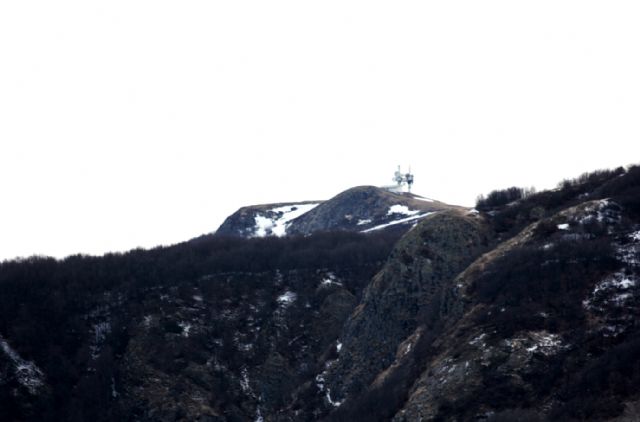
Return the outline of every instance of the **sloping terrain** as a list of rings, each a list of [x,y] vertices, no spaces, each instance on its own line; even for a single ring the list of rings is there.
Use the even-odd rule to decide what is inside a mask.
[[[166,248],[109,255],[99,258],[78,256],[59,261],[42,257],[0,264],[0,412],[3,420],[97,421],[254,420],[259,417],[298,411],[291,408],[291,397],[313,383],[320,364],[334,351],[342,325],[360,299],[364,287],[381,266],[398,236],[385,233],[370,234],[337,233],[301,238],[226,239],[209,237]],[[319,394],[315,406],[303,410],[306,419],[324,405]]]
[[[219,236],[259,237],[272,235],[279,236],[300,234],[307,235],[317,232],[338,230],[358,232],[368,232],[386,229],[399,229],[405,231],[417,222],[433,212],[451,209],[462,209],[444,203],[408,193],[396,193],[372,186],[360,186],[345,191],[326,201],[316,201],[296,203],[286,203],[250,206],[242,208],[227,218],[215,233]]]
[[[253,237],[276,236],[284,236],[291,221],[318,206],[323,201],[310,201],[306,202],[268,204],[243,207],[226,219],[216,232],[217,236],[233,236],[249,238]]]
[[[410,284],[421,276],[405,277],[395,269],[425,255],[424,249],[439,242],[424,241],[406,250],[403,243],[420,232],[432,230],[428,218],[401,240],[381,274],[370,284],[364,299],[346,323],[340,340],[345,344],[339,357],[331,362],[326,378],[330,380],[326,387],[337,393],[333,400],[343,400],[330,417],[334,420],[383,420],[406,421],[428,420],[455,421],[637,420],[640,373],[639,289],[640,167],[628,171],[598,172],[564,184],[561,189],[532,196],[480,215],[493,235],[492,245],[454,276],[449,273],[435,285],[427,284],[417,296],[424,300],[415,307]],[[452,243],[458,247],[477,244],[477,231],[470,230]],[[362,311],[372,306],[374,317],[364,319],[373,324],[368,330],[362,322]],[[423,271],[433,270],[433,263],[423,257],[418,264]],[[362,377],[359,361],[374,372]],[[390,336],[386,326],[403,326]],[[381,355],[372,361],[366,360],[369,352]],[[401,308],[395,315],[387,310]]]
[[[75,256],[62,261],[40,258],[0,263],[0,414],[8,421],[247,421],[560,421],[634,421],[640,419],[640,188],[640,167],[590,173],[562,183],[556,190],[522,195],[518,189],[492,193],[474,210],[440,205],[367,187],[355,188],[292,218],[295,205],[264,206],[276,216],[262,226],[264,237],[208,236],[170,247],[93,257]],[[419,215],[399,231],[367,230]],[[246,227],[255,227],[256,215],[249,213]]]

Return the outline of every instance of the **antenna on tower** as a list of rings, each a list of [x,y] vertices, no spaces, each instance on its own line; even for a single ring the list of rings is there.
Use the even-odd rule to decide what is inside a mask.
[[[401,189],[403,184],[404,184],[404,179],[403,174],[402,174],[400,165],[398,165],[398,169],[394,174],[393,182],[394,181],[397,183],[398,189]]]
[[[408,187],[408,192],[411,192],[411,188],[414,181],[414,177],[411,171],[411,167],[409,167],[409,171],[406,173],[402,173],[400,164],[394,174],[393,181],[396,184],[389,186],[382,187],[392,192],[398,193],[402,193],[405,185]]]
[[[408,191],[410,194],[412,186],[414,182],[414,176],[411,172],[411,166],[409,166],[409,169],[405,176],[405,180],[407,184],[408,188]]]

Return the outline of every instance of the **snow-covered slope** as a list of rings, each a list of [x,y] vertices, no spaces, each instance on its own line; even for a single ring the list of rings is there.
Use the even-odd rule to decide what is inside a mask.
[[[391,228],[396,229],[408,229],[431,213],[459,207],[449,205],[441,202],[407,193],[395,193],[372,186],[360,186],[345,191],[326,201],[313,201],[298,203],[285,203],[249,206],[242,208],[225,220],[216,233],[219,236],[259,237],[266,236],[283,236],[293,234],[307,235],[319,231],[339,230],[361,232],[369,232]]]
[[[250,238],[253,237],[276,236],[284,236],[288,234],[287,230],[293,220],[308,212],[318,206],[323,201],[309,201],[305,202],[278,203],[248,206],[241,208],[226,219],[216,232],[217,236],[234,236]]]
[[[282,236],[287,235],[286,231],[292,220],[297,218],[319,205],[319,203],[310,203],[306,204],[298,204],[281,206],[271,209],[264,213],[257,213],[255,217],[255,227],[254,236],[261,237],[269,235]]]

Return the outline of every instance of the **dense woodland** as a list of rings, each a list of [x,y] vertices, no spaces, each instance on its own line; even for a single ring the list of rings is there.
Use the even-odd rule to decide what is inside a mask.
[[[269,279],[251,274],[269,274],[277,271],[329,269],[349,272],[360,285],[347,286],[351,291],[360,292],[366,282],[380,267],[400,234],[396,232],[382,232],[366,235],[342,232],[316,234],[308,237],[264,238],[249,239],[206,236],[173,246],[111,254],[99,257],[77,255],[60,260],[44,257],[33,257],[0,263],[0,333],[24,359],[35,361],[46,375],[48,384],[56,387],[49,393],[35,399],[22,390],[15,381],[7,380],[0,384],[0,412],[11,420],[19,420],[33,416],[37,420],[121,420],[125,417],[110,399],[112,379],[120,377],[115,363],[127,347],[129,326],[134,317],[140,318],[142,304],[156,288],[170,288],[179,296],[181,287],[197,285],[214,301],[236,300],[242,295],[272,283]],[[97,360],[93,360],[90,355],[87,321],[93,311],[106,302],[121,304],[121,311],[115,317],[104,349]],[[234,277],[235,283],[220,285],[213,274],[248,274]],[[168,320],[163,329],[169,332],[179,329]],[[233,351],[229,349],[224,356],[233,365]]]
[[[180,295],[181,286],[199,286],[210,298],[237,298],[264,285],[265,277],[235,277],[236,283],[221,285],[208,281],[211,274],[253,274],[329,268],[354,274],[358,284],[345,287],[359,295],[372,275],[381,267],[402,232],[386,231],[365,235],[345,232],[321,233],[306,237],[244,239],[206,236],[173,246],[111,254],[100,257],[77,255],[60,260],[44,257],[33,257],[0,263],[0,333],[24,359],[34,361],[42,369],[52,390],[36,398],[24,392],[14,379],[0,380],[0,412],[5,420],[127,420],[130,416],[111,401],[111,384],[122,376],[116,363],[128,345],[131,316],[140,316],[142,304],[154,288],[171,287]],[[579,241],[559,242],[555,248],[525,247],[496,261],[473,285],[474,298],[490,307],[508,307],[509,311],[490,322],[504,337],[523,328],[557,330],[560,323],[582,327],[584,312],[578,299],[595,280],[619,267],[605,223],[594,223],[583,226],[584,235]],[[494,378],[490,387],[492,398],[476,397],[494,403],[497,408],[526,405],[557,387],[565,404],[551,410],[554,420],[579,420],[586,415],[614,415],[621,411],[613,397],[630,395],[640,382],[640,334],[636,330],[608,345],[585,335],[583,341],[594,358],[588,363],[570,360],[550,369],[545,377],[533,382],[535,392],[513,391],[509,380]],[[576,179],[563,181],[555,190],[534,193],[531,189],[511,188],[479,197],[477,208],[488,217],[496,234],[496,243],[512,236],[529,224],[583,201],[610,198],[624,210],[623,228],[640,222],[640,166],[588,173]],[[422,337],[411,360],[381,384],[348,401],[331,416],[336,420],[387,420],[406,400],[410,384],[425,368],[433,351],[433,340],[441,328],[435,314],[425,313],[419,318],[430,334]],[[100,357],[92,360],[87,335],[87,317],[106,300],[120,304],[123,312],[116,316]],[[529,410],[496,412],[491,421],[511,420],[534,421],[542,420]],[[472,402],[451,402],[441,409],[442,421],[448,414],[474,407]],[[540,224],[535,235],[541,242],[555,234],[555,225]],[[549,322],[536,316],[544,309],[560,313],[563,318]],[[157,356],[161,365],[173,365],[170,357]],[[174,323],[166,321],[164,331],[178,330]],[[234,365],[234,350],[228,350],[224,356]],[[478,316],[477,325],[489,323]],[[0,358],[0,372],[5,363]],[[216,388],[225,391],[224,383]]]

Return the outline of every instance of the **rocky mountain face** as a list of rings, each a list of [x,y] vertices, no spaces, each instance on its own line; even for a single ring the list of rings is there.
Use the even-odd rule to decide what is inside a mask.
[[[363,299],[345,324],[340,340],[344,345],[339,356],[326,366],[327,387],[341,404],[329,417],[334,420],[354,419],[406,421],[527,420],[638,420],[640,336],[638,324],[640,277],[640,168],[594,174],[564,184],[561,189],[532,196],[482,214],[468,213],[427,218],[399,241],[382,271],[369,283]]]
[[[326,377],[335,397],[339,400],[362,391],[363,387],[371,384],[378,375],[393,363],[398,345],[415,333],[419,325],[422,310],[432,308],[440,315],[461,311],[459,303],[450,300],[446,287],[453,278],[462,271],[489,246],[491,235],[489,224],[477,213],[454,210],[431,215],[398,242],[383,270],[375,276],[367,288],[362,301],[346,323],[341,338],[345,352],[329,368]]]
[[[354,188],[289,220],[284,232],[312,235],[278,237],[283,224],[270,226],[272,236],[249,239],[217,235],[166,248],[98,258],[78,257],[61,262],[42,259],[0,264],[0,410],[7,420],[279,421],[558,421],[639,421],[640,415],[640,167],[591,173],[561,184],[558,189],[520,197],[510,203],[493,202],[478,211],[454,207],[420,208],[415,197],[380,194],[375,188]],[[381,229],[357,234],[360,219],[382,226],[390,208],[423,212],[403,233]],[[513,192],[489,197],[513,199]],[[258,214],[247,214],[247,228]],[[264,207],[263,212],[290,205]]]
[[[285,203],[251,206],[242,208],[227,218],[217,231],[215,235],[224,236],[257,237],[273,235],[278,236],[299,234],[308,235],[316,232],[340,230],[356,232],[368,232],[386,229],[400,229],[405,231],[426,216],[436,211],[461,208],[408,193],[397,193],[373,186],[360,186],[345,191],[326,201],[318,201],[295,203]]]

